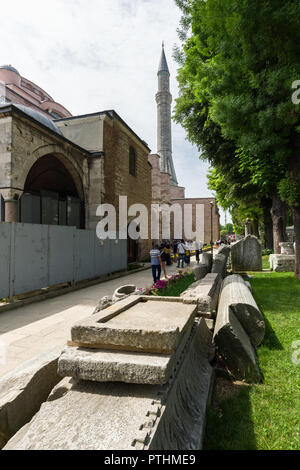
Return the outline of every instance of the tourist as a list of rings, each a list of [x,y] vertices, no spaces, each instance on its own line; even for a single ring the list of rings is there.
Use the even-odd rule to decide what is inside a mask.
[[[187,240],[185,244],[186,247],[185,252],[185,261],[188,266],[190,264],[191,250],[191,245],[189,240]]]
[[[167,263],[167,253],[165,252],[166,244],[164,243],[162,243],[159,249],[160,249],[161,266],[163,270],[165,279],[167,279],[166,265]]]
[[[174,260],[176,263],[177,259],[177,247],[179,242],[176,240],[173,241],[173,246]]]
[[[164,249],[165,252],[167,257],[167,266],[170,266],[172,264],[171,259],[171,247],[170,242],[167,242]]]
[[[184,268],[184,260],[186,247],[184,243],[184,241],[182,238],[181,242],[178,243],[177,248],[178,258],[178,262],[177,267],[180,268],[180,264],[181,262],[181,267]]]
[[[201,255],[203,251],[204,242],[200,240],[199,245],[199,249]]]
[[[152,251],[151,249],[150,254],[152,269],[152,273],[154,282],[155,284],[157,280],[160,280],[161,270],[161,259],[159,247],[157,244],[152,244]]]
[[[200,261],[200,252],[199,243],[195,240],[193,245],[194,251],[195,249],[196,261],[198,265]]]

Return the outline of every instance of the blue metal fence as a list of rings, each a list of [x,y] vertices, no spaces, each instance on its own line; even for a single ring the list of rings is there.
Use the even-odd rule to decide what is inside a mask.
[[[74,284],[80,281],[97,277],[104,274],[125,270],[127,266],[127,240],[105,240],[101,243],[93,230],[79,230],[74,227],[17,223],[1,223],[0,224],[0,298],[8,297],[12,299],[14,295],[19,295],[45,287],[67,282]]]

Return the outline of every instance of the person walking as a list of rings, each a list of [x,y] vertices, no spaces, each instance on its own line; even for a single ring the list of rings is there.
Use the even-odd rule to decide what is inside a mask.
[[[155,284],[157,280],[160,280],[161,270],[161,259],[160,252],[158,244],[153,243],[152,248],[150,252],[151,263],[152,267],[152,270],[153,280]]]
[[[165,279],[167,279],[166,265],[167,263],[167,255],[165,250],[166,244],[163,242],[159,248],[160,252],[161,264],[162,271],[163,269]]]
[[[167,260],[166,259],[167,265],[167,266],[171,266],[172,262],[171,261],[171,247],[170,242],[167,242],[165,246],[164,250],[166,254]]]
[[[195,239],[193,247],[195,251],[196,261],[198,265],[200,261],[200,253],[199,244]]]
[[[178,255],[177,249],[178,245],[179,242],[175,240],[173,243],[173,247],[174,259],[175,263],[177,261]]]
[[[184,268],[184,260],[186,247],[185,246],[184,241],[182,238],[181,242],[179,242],[177,246],[178,260],[177,268],[180,268],[180,261],[181,263],[181,267]]]
[[[187,240],[185,244],[185,261],[188,266],[190,264],[191,250],[191,245],[189,240]]]

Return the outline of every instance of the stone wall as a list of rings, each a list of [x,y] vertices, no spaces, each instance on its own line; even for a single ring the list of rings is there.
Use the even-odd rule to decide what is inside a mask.
[[[1,190],[2,197],[9,200],[14,197],[20,197],[24,188],[27,176],[34,163],[40,158],[49,154],[53,155],[61,161],[69,172],[73,179],[79,195],[81,199],[85,202],[85,206],[88,207],[88,153],[66,141],[63,136],[56,134],[33,120],[25,116],[15,108],[2,114],[0,120],[0,139],[1,143],[0,152],[0,187],[5,188]],[[88,210],[86,210],[86,226],[88,222],[89,215]]]

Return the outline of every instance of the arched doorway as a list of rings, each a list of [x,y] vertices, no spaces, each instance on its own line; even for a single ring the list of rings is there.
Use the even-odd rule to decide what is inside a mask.
[[[128,263],[132,263],[138,261],[139,251],[139,249],[138,240],[133,239],[129,236],[128,229],[130,224],[128,224],[127,231],[127,261]],[[139,226],[137,226],[136,229],[137,232],[141,231],[140,230]]]
[[[69,171],[57,157],[53,155],[47,155],[38,159],[31,168],[27,176],[24,187],[24,192],[20,198],[19,211],[19,221],[27,223],[33,223],[55,225],[64,225],[75,226],[78,228],[84,228],[84,202],[80,196],[73,179]]]

